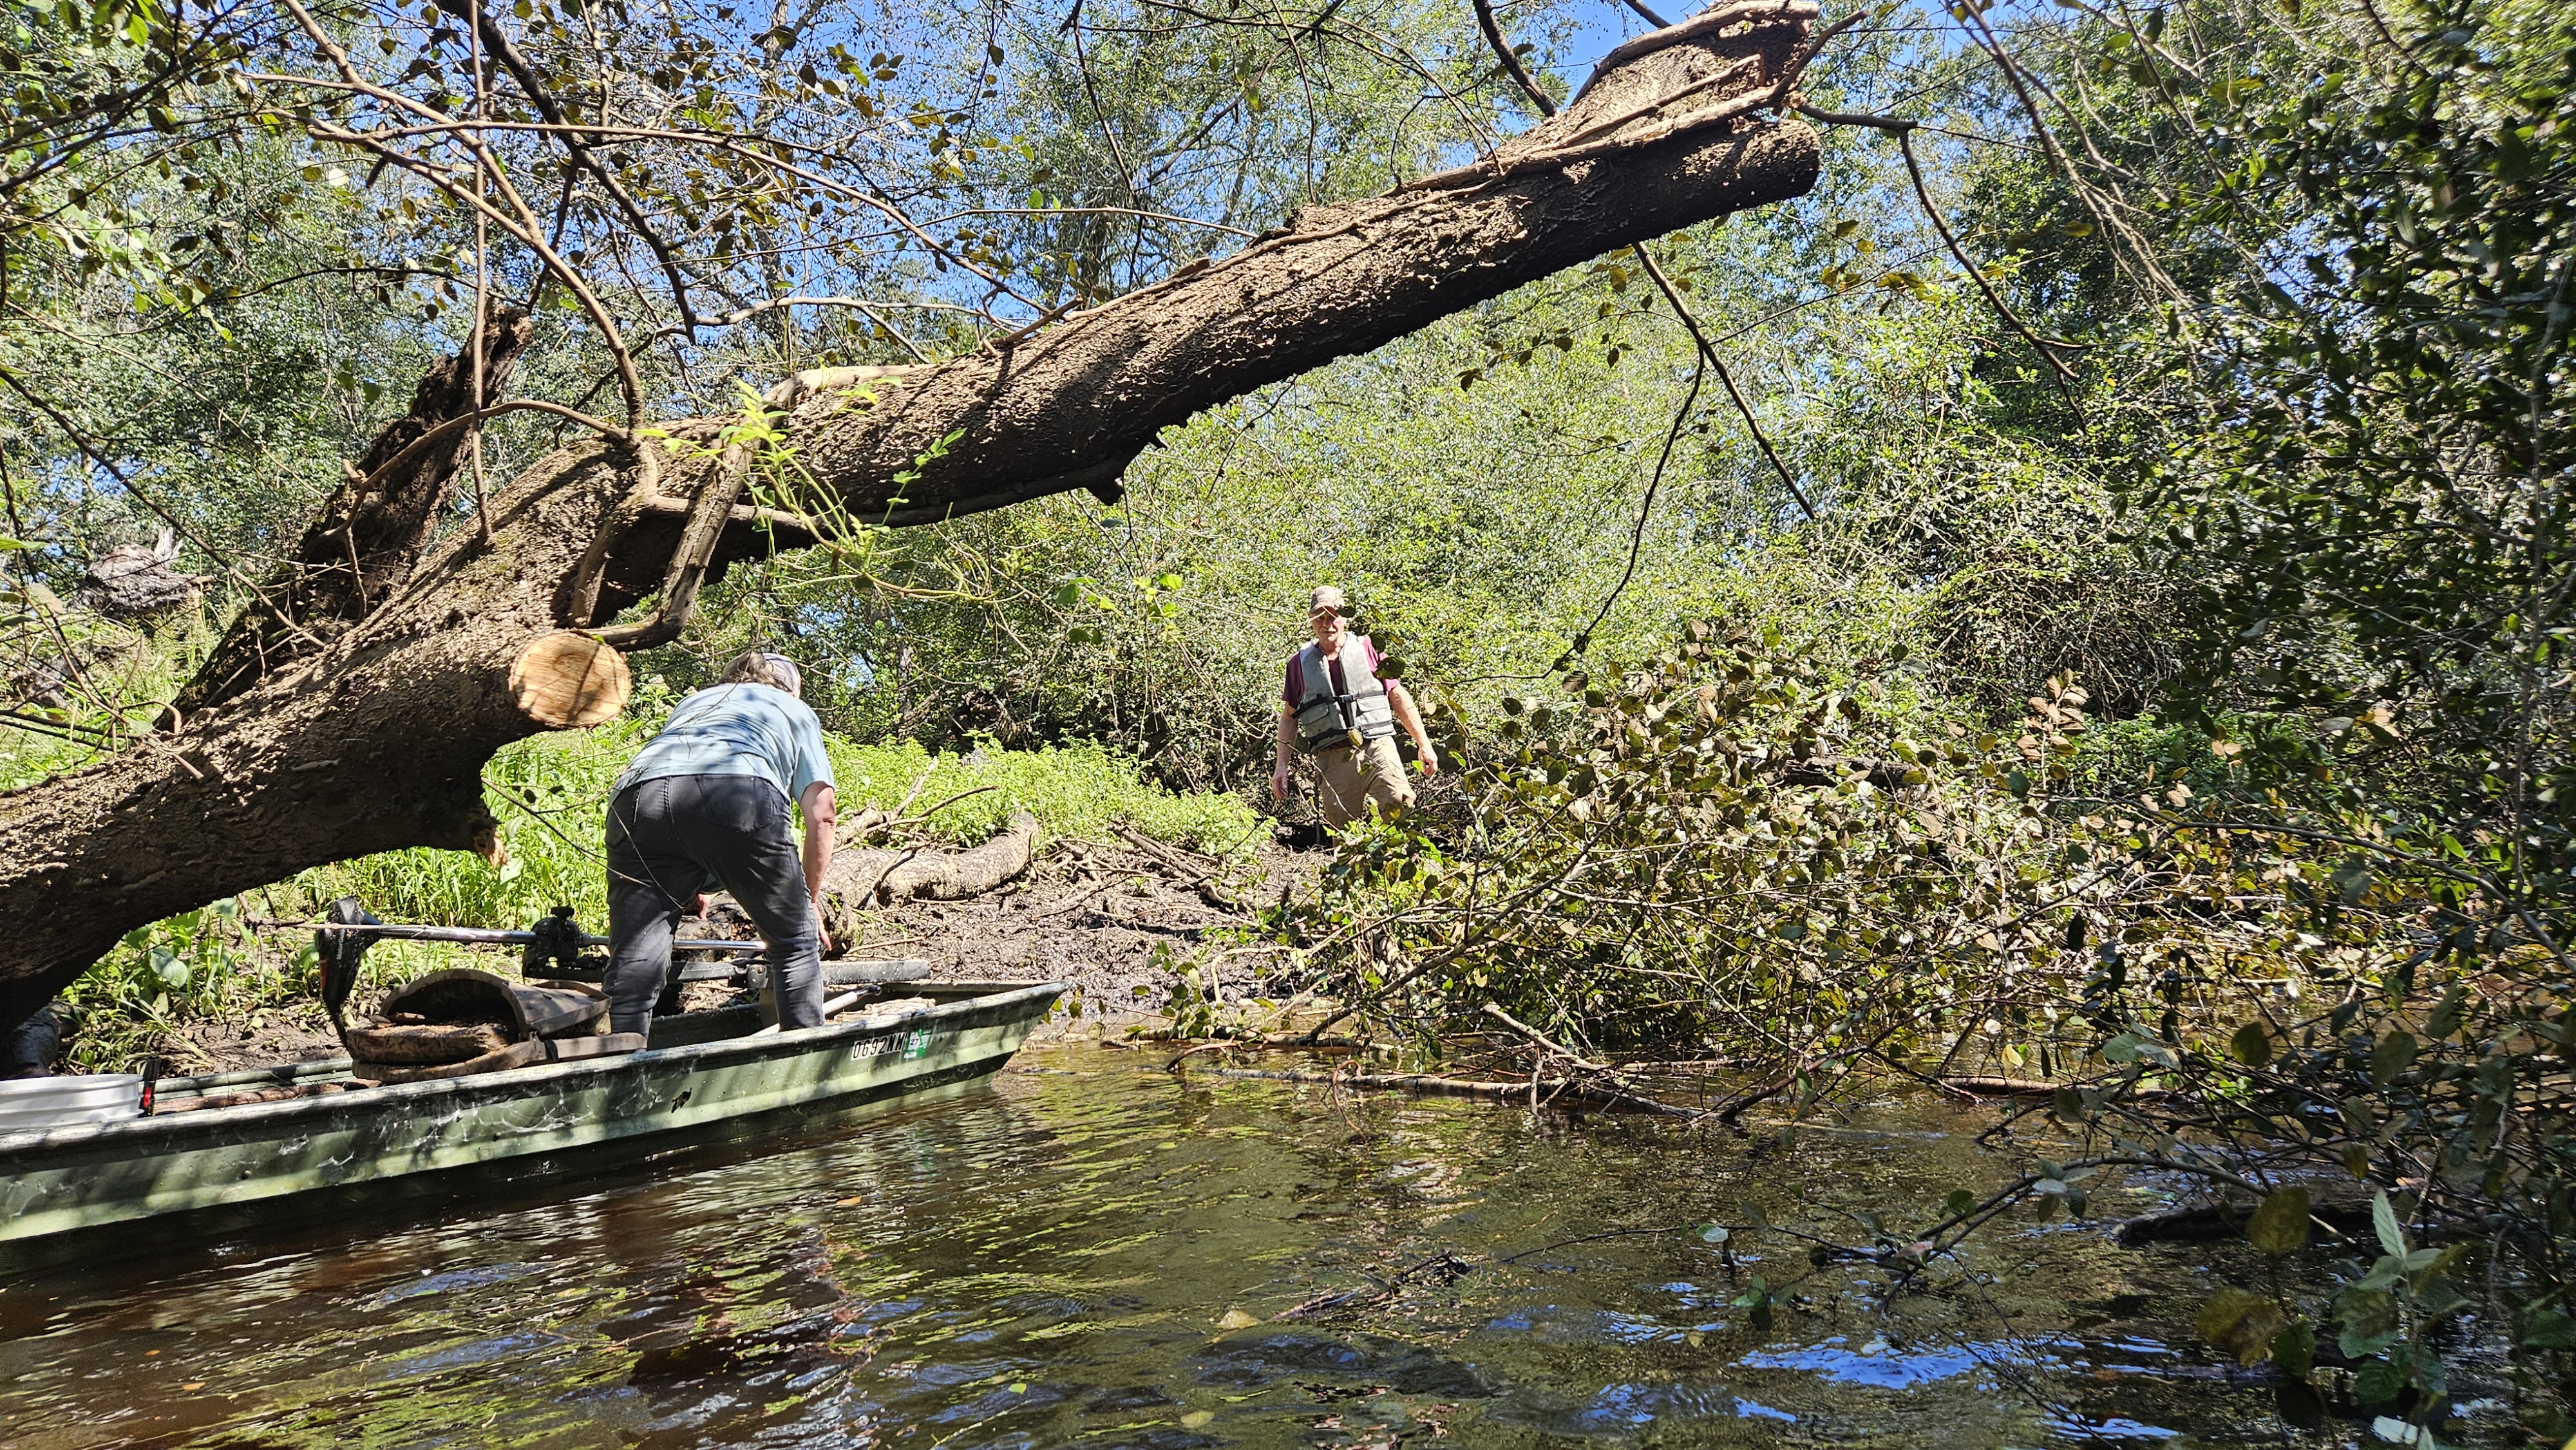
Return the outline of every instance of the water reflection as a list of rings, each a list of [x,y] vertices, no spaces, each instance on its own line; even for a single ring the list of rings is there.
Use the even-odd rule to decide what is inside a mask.
[[[1624,1120],[1583,1124],[1444,1099],[1341,1101],[1269,1082],[1176,1081],[1113,1053],[1070,1048],[1031,1054],[999,1081],[871,1110],[766,1156],[694,1157],[586,1181],[584,1193],[423,1202],[189,1246],[159,1246],[145,1228],[101,1262],[0,1286],[0,1423],[19,1447],[388,1445],[1094,1447],[1475,1445],[1991,1445],[2340,1443],[2350,1427],[2282,1425],[2268,1389],[2183,1348],[2199,1288],[2182,1261],[2115,1250],[2091,1232],[2005,1235],[1970,1279],[1883,1303],[1871,1280],[1811,1270],[1797,1247],[1739,1238],[1730,1258],[1678,1231],[1566,1244],[1500,1267],[1491,1261],[1589,1233],[1730,1216],[1749,1198],[1781,1220],[1925,1210],[1952,1187],[1985,1187],[2006,1170],[1967,1141],[1988,1120],[1900,1106],[1784,1147]],[[1753,1274],[1796,1286],[1767,1329],[1730,1305]],[[1274,1318],[1317,1295],[1372,1287],[1363,1308],[1309,1321]],[[1460,1279],[1391,1277],[1444,1251],[1482,1267]]]

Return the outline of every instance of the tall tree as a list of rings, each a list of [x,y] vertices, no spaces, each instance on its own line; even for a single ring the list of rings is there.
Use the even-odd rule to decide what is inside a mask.
[[[1801,0],[1762,0],[1719,9],[1617,48],[1562,113],[1454,169],[1413,177],[1371,198],[1299,209],[1283,228],[1082,311],[1063,310],[936,364],[799,372],[735,418],[697,418],[648,429],[590,418],[580,436],[493,493],[476,527],[458,528],[383,598],[366,588],[261,597],[278,624],[244,678],[236,652],[217,701],[105,763],[0,798],[0,912],[14,927],[0,947],[0,1023],[17,1021],[134,926],[311,865],[406,845],[491,849],[479,768],[505,742],[612,708],[623,669],[612,647],[668,638],[695,587],[726,562],[831,533],[834,519],[913,524],[1081,487],[1114,499],[1120,472],[1163,428],[1244,391],[1380,343],[1540,276],[1667,231],[1803,193],[1817,180],[1816,136],[1788,113],[1815,9]],[[410,472],[435,449],[454,446],[484,413],[427,426],[378,470]],[[572,661],[593,687],[585,698],[532,687],[547,660]],[[650,620],[609,628],[622,608],[656,598]],[[745,485],[755,471],[774,481],[768,508]],[[607,334],[616,324],[594,295],[580,300]],[[350,485],[361,502],[380,479]]]

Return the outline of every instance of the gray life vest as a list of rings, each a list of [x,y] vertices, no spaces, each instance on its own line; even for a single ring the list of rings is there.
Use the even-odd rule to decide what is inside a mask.
[[[1353,735],[1361,741],[1391,738],[1396,732],[1396,723],[1384,689],[1370,669],[1368,655],[1358,636],[1346,635],[1338,655],[1345,692],[1336,693],[1331,672],[1318,644],[1308,643],[1298,654],[1303,693],[1295,716],[1301,749],[1310,754],[1332,747],[1354,745]]]

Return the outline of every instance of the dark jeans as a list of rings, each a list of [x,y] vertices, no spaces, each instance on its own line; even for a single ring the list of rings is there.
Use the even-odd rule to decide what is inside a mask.
[[[821,1025],[822,983],[817,927],[791,831],[788,802],[775,786],[754,776],[696,775],[649,779],[632,784],[610,803],[606,828],[611,957],[605,978],[613,1032],[648,1032],[652,1009],[672,972],[672,942],[676,925],[693,897],[719,882],[751,916],[768,948],[766,956],[784,1028]]]

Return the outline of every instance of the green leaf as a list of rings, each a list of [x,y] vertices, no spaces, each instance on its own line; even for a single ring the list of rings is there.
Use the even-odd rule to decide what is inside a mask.
[[[2083,1093],[2074,1087],[2061,1087],[2052,1096],[2052,1106],[2055,1116],[2062,1122],[2072,1125],[2080,1125],[2088,1119]]]
[[[2374,1361],[2361,1367],[2354,1376],[2354,1390],[2356,1398],[2364,1404],[2385,1403],[2396,1399],[2403,1387],[2403,1380],[2393,1365],[2383,1361]]]
[[[2314,1365],[2315,1335],[2313,1327],[2305,1320],[2296,1320],[2274,1335],[2270,1348],[2271,1359],[2287,1377],[2297,1380],[2306,1381]]]
[[[2310,1205],[2306,1188],[2291,1187],[2276,1191],[2265,1198],[2248,1220],[2246,1232],[2250,1242],[2263,1253],[2277,1257],[2296,1252],[2308,1242]]]
[[[2241,1364],[2251,1365],[2260,1362],[2270,1353],[2273,1338],[2284,1326],[2284,1315],[2270,1298],[2242,1289],[2228,1288],[2217,1291],[2203,1304],[2195,1324],[2205,1341],[2235,1356]]]
[[[2451,1037],[2459,1031],[2466,1004],[2465,991],[2455,984],[2446,993],[2427,1018],[2426,1025],[2428,1034],[2437,1041]]]
[[[2401,1257],[2407,1253],[2406,1239],[2385,1189],[2374,1193],[2372,1209],[2373,1226],[2379,1242],[2387,1254]]]
[[[2251,1067],[2263,1067],[2272,1060],[2273,1052],[2271,1033],[2264,1022],[2256,1020],[2247,1022],[2238,1028],[2230,1039],[2230,1051],[2237,1061]]]
[[[2402,1029],[2392,1029],[2372,1047],[2369,1060],[2371,1078],[2376,1085],[2385,1086],[2395,1081],[2416,1059],[2418,1048],[2417,1040]]]
[[[1701,1226],[1699,1234],[1703,1241],[1712,1244],[1722,1244],[1728,1241],[1731,1236],[1730,1230],[1726,1226],[1714,1223]]]
[[[2534,1349],[2576,1349],[2576,1319],[2558,1311],[2543,1311],[2533,1316],[2520,1341],[2524,1347]]]
[[[2377,1353],[2399,1338],[2396,1326],[2396,1305],[2393,1295],[2381,1290],[2354,1289],[2346,1291],[2336,1299],[2339,1324],[2338,1348],[2347,1359],[2359,1360]]]

